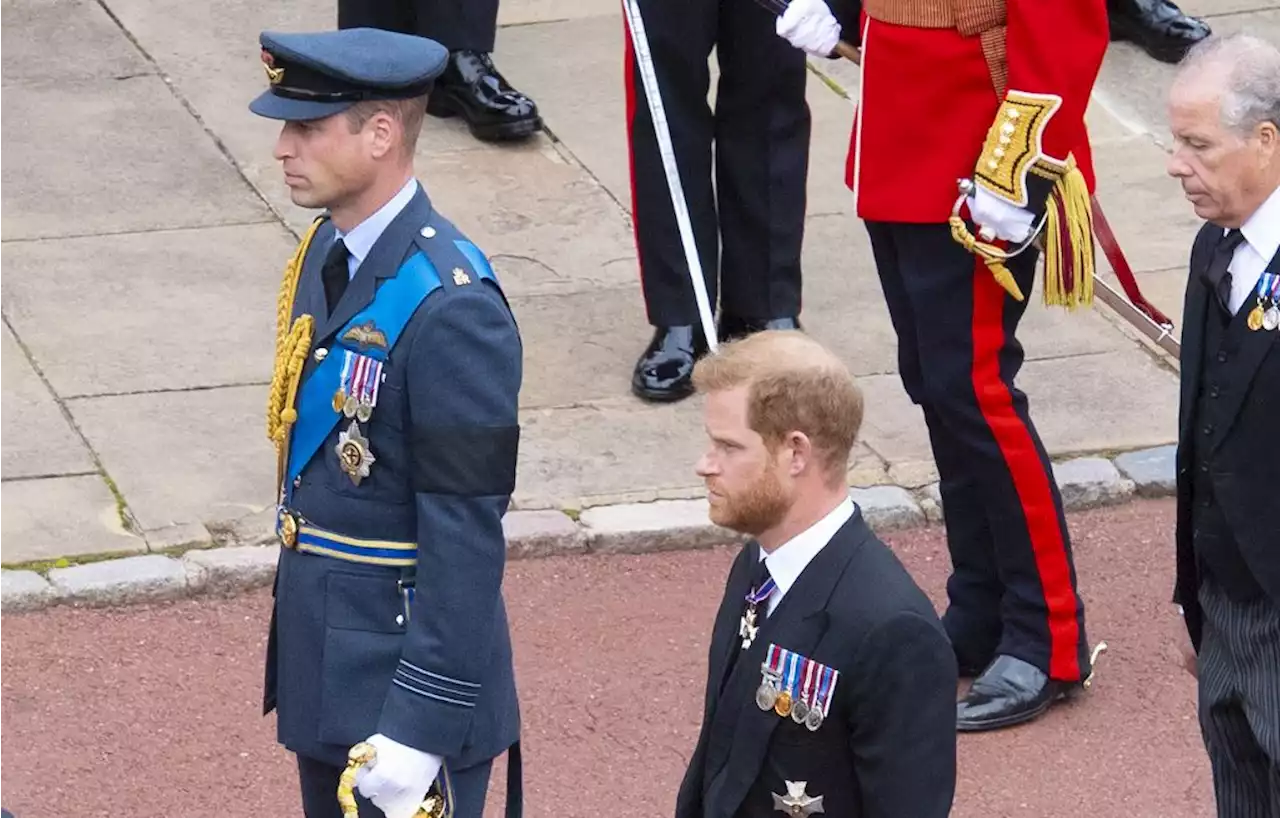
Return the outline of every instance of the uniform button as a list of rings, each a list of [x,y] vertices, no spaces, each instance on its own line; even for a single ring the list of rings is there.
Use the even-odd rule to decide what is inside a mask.
[[[327,348],[317,348],[314,353],[314,357],[315,361],[320,362],[324,360],[327,356],[328,351]]]
[[[1204,473],[1208,473],[1209,470],[1207,464],[1202,464],[1199,468],[1200,472]]]
[[[300,488],[302,482],[300,476],[294,478],[293,484],[294,488]]]
[[[1217,399],[1220,395],[1220,388],[1215,384],[1210,390],[1210,397]]]
[[[433,238],[436,234],[436,229],[429,225],[421,228],[420,234],[425,238]]]
[[[396,616],[396,624],[402,626],[404,623],[404,616],[401,614]]]
[[[1217,356],[1217,360],[1221,363],[1225,363],[1228,359],[1228,354],[1224,351],[1220,351]]]
[[[1206,435],[1211,435],[1214,430],[1214,424],[1207,424],[1203,429],[1203,433]]]

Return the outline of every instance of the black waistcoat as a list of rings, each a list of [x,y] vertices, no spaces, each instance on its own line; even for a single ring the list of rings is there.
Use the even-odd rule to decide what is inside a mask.
[[[1247,325],[1247,315],[1255,304],[1251,297],[1233,317],[1212,297],[1205,318],[1205,333],[1196,408],[1196,424],[1192,431],[1194,441],[1193,512],[1193,541],[1198,569],[1202,575],[1210,575],[1232,597],[1243,601],[1261,595],[1263,591],[1252,575],[1218,503],[1210,475],[1214,468],[1210,443],[1218,426],[1229,422],[1219,397],[1229,388],[1228,379],[1232,373],[1228,363],[1235,359],[1244,340],[1252,332]],[[1271,513],[1260,508],[1258,513]]]

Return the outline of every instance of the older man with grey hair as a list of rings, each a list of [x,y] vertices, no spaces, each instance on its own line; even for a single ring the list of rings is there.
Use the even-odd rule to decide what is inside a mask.
[[[1193,244],[1183,318],[1180,419],[1177,473],[1177,581],[1175,599],[1182,607],[1193,651],[1187,667],[1198,676],[1200,724],[1212,769],[1219,817],[1228,818],[1280,818],[1280,508],[1280,251],[1280,49],[1254,36],[1211,37],[1191,51],[1181,67],[1169,97],[1168,111],[1174,143],[1167,171],[1180,181],[1197,214],[1206,221]]]

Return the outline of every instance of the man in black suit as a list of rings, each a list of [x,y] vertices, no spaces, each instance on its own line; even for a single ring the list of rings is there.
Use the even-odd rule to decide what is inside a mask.
[[[705,421],[710,443],[697,468],[707,485],[712,521],[753,537],[734,562],[712,634],[702,729],[676,801],[676,818],[826,814],[846,818],[941,818],[951,812],[956,776],[955,696],[957,663],[933,606],[892,552],[872,533],[848,494],[847,476],[850,452],[862,419],[862,395],[842,362],[799,330],[768,330],[727,344],[695,366],[694,386],[706,395]]]
[[[1205,224],[1193,244],[1183,318],[1181,407],[1177,467],[1177,594],[1196,658],[1188,664],[1198,676],[1200,723],[1213,774],[1219,817],[1270,818],[1280,815],[1280,514],[1280,464],[1275,447],[1280,435],[1280,49],[1250,36],[1235,36],[1196,46],[1181,69],[1169,97],[1169,116],[1175,144],[1168,166]]]

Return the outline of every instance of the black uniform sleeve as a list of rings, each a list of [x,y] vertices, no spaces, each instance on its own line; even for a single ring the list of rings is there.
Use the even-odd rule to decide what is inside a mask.
[[[830,10],[841,26],[841,39],[856,46],[861,46],[861,31],[860,18],[862,7],[862,0],[828,0]]]
[[[855,665],[861,672],[850,675],[852,701],[850,742],[859,786],[863,794],[864,818],[946,818],[951,810],[956,784],[956,703],[957,668],[952,648],[937,624],[908,611],[892,618],[869,633],[858,651]]]

